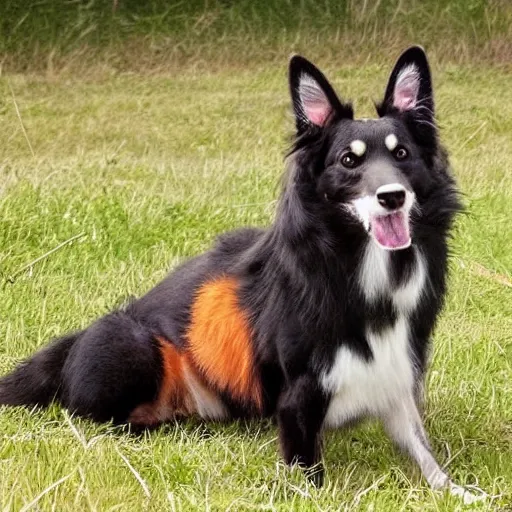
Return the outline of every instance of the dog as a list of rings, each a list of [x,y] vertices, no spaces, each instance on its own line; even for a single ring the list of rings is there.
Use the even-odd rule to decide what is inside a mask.
[[[0,380],[0,405],[48,406],[55,399],[75,414],[100,422],[126,423],[147,429],[178,417],[198,416],[208,421],[244,417],[274,417],[277,421],[281,451],[286,463],[302,465],[317,484],[322,484],[321,443],[322,431],[368,417],[381,419],[390,437],[417,463],[432,489],[445,488],[471,502],[473,494],[452,482],[433,457],[419,412],[431,338],[445,296],[449,237],[454,217],[462,206],[436,126],[430,67],[423,48],[411,47],[400,56],[390,76],[376,119],[355,119],[351,104],[341,100],[321,71],[301,55],[290,58],[289,80],[296,132],[275,220],[268,229],[246,228],[220,235],[210,251],[186,261],[143,297],[107,315],[82,331],[71,333],[49,344]]]

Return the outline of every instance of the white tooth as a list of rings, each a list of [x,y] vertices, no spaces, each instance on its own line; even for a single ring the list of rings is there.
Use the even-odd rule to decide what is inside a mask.
[[[359,157],[363,156],[365,153],[367,148],[366,143],[361,140],[355,140],[351,142],[350,147],[351,151],[356,155]]]
[[[392,151],[396,148],[398,144],[398,140],[395,134],[390,134],[386,136],[385,140],[385,144],[388,150]]]

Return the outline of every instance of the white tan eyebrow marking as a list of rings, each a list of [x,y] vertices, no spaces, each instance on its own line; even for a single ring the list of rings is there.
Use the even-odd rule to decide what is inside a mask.
[[[353,153],[357,156],[359,157],[363,156],[366,151],[367,148],[366,143],[360,140],[355,140],[350,143],[350,148]]]
[[[385,144],[388,150],[392,151],[396,148],[398,144],[398,140],[395,134],[390,134],[386,136],[385,140]]]

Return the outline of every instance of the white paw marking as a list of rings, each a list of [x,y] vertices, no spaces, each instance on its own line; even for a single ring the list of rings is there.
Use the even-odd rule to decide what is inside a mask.
[[[461,486],[457,485],[452,482],[450,482],[449,486],[450,494],[462,498],[464,504],[468,505],[485,500],[487,498],[487,494],[483,490],[480,494],[476,494],[465,488]]]

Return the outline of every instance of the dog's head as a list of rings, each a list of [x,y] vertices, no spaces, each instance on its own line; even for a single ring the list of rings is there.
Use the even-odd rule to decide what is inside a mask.
[[[377,107],[379,119],[354,119],[352,107],[340,100],[323,74],[310,62],[299,56],[291,57],[289,77],[297,130],[296,151],[299,166],[307,169],[307,179],[315,191],[316,200],[334,215],[347,216],[371,237],[381,248],[398,251],[411,245],[411,213],[427,199],[434,179],[432,167],[437,153],[437,129],[435,123],[430,69],[424,51],[418,47],[411,47],[400,56],[391,74],[383,100]]]

